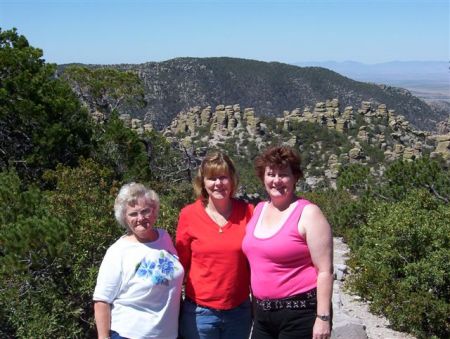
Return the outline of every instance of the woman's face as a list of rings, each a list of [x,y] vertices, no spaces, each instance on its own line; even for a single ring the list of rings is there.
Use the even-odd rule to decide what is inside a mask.
[[[232,184],[230,176],[226,172],[221,174],[217,174],[208,176],[205,176],[203,181],[205,189],[210,199],[226,199],[230,198],[232,188]]]
[[[265,188],[271,199],[277,199],[288,198],[290,199],[295,192],[296,179],[295,178],[290,167],[289,166],[282,168],[271,167],[267,166],[265,169],[264,178],[264,184]]]
[[[139,197],[135,204],[128,204],[126,208],[125,215],[125,220],[130,230],[136,238],[142,240],[151,239],[153,235],[153,226],[156,221],[157,217],[157,212],[155,206],[144,197]]]

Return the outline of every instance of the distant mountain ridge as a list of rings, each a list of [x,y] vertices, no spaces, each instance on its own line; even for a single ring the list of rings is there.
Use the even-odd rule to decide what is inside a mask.
[[[449,62],[445,61],[394,61],[382,63],[368,64],[352,61],[346,61],[342,62],[330,61],[318,62],[310,61],[308,62],[297,62],[292,64],[302,67],[323,67],[337,72],[344,75],[350,75],[356,77],[355,79],[360,79],[367,76],[396,80],[405,80],[413,78],[424,79],[439,81],[449,81]]]
[[[316,67],[302,67],[275,62],[266,62],[234,58],[219,57],[215,58],[178,58],[162,62],[150,62],[142,64],[124,64],[111,66],[119,69],[136,71],[144,83],[147,106],[141,110],[124,112],[153,123],[159,129],[166,127],[179,112],[195,106],[215,106],[224,102],[238,102],[244,107],[253,107],[258,115],[282,116],[283,111],[298,108],[313,107],[317,102],[325,101],[329,98],[337,98],[342,106],[351,106],[358,107],[362,101],[370,101],[376,104],[385,104],[399,114],[403,115],[412,123],[422,129],[434,129],[438,121],[446,120],[446,116],[432,108],[405,90],[388,86],[380,86],[356,81],[324,68]]]
[[[323,67],[334,71],[338,73],[359,81],[363,81],[387,84],[393,86],[404,87],[420,98],[427,100],[441,100],[450,102],[450,63],[447,61],[396,61],[373,64],[368,64],[352,61],[337,62],[333,61],[318,62],[310,61],[308,62],[297,62],[292,64],[304,67]]]

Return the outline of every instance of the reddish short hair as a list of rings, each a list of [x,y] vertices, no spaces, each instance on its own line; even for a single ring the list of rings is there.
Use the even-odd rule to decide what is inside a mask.
[[[261,181],[264,181],[264,176],[266,167],[277,168],[284,168],[289,167],[297,181],[303,177],[303,172],[301,168],[301,158],[297,151],[292,148],[288,146],[274,146],[267,149],[261,154],[257,156],[254,162],[254,167],[257,175]]]

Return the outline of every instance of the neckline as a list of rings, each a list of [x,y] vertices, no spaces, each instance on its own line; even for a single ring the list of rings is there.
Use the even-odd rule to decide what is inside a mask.
[[[269,202],[265,201],[263,206],[259,215],[259,216],[252,233],[254,238],[260,240],[264,240],[271,239],[281,232],[285,227],[286,222],[298,207],[299,205],[299,201],[298,199],[293,202],[293,204],[287,208],[291,211],[286,215],[284,219],[282,219],[278,225],[280,225],[276,231],[271,235],[267,237],[260,237],[256,235],[255,234],[256,229],[262,222],[262,217],[269,203]]]
[[[148,245],[149,244],[153,244],[159,241],[161,237],[161,232],[157,228],[153,228],[156,234],[156,239],[148,241],[140,241],[135,235],[133,240],[130,239],[130,235],[127,234],[122,236],[121,239],[127,243],[130,244],[144,244]]]
[[[217,233],[223,233],[224,229],[228,228],[231,223],[231,221],[234,211],[234,199],[230,198],[231,207],[230,208],[230,212],[228,217],[226,220],[227,222],[222,226],[220,226],[212,216],[210,216],[206,210],[207,206],[200,204],[202,210],[204,214],[214,225],[214,228],[217,229]]]

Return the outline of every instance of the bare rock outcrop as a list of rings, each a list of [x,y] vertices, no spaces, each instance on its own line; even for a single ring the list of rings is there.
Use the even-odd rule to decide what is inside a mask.
[[[263,130],[260,118],[256,116],[253,108],[245,108],[242,112],[239,104],[225,106],[221,104],[216,106],[214,112],[209,105],[203,109],[199,107],[194,107],[186,112],[182,111],[177,116],[162,133],[167,136],[184,134],[193,137],[197,136],[202,130],[202,128],[207,128],[213,139],[220,139],[237,135],[244,130],[252,137],[257,137],[263,134]]]
[[[273,135],[287,145],[302,148],[302,138],[296,131],[300,124],[305,122],[317,124],[346,136],[351,146],[333,154],[328,151],[324,153],[321,141],[316,141],[308,151],[312,159],[318,159],[313,167],[307,167],[305,172],[306,182],[312,188],[322,184],[324,180],[332,187],[336,187],[336,180],[343,165],[356,163],[363,164],[371,163],[373,154],[364,154],[368,146],[378,148],[387,162],[401,159],[409,161],[422,157],[424,153],[431,153],[432,157],[442,157],[450,162],[450,134],[432,135],[428,132],[416,130],[405,118],[383,104],[376,104],[370,101],[363,101],[359,108],[355,109],[350,105],[341,110],[338,98],[315,103],[313,107],[296,108],[284,111],[282,116],[273,120],[282,133]],[[223,145],[232,138],[238,154],[244,154],[249,147],[264,148],[271,140],[269,133],[275,133],[272,129],[267,127],[252,107],[243,108],[238,104],[229,105],[219,104],[214,109],[210,106],[202,107],[196,106],[186,111],[180,112],[162,134],[169,138],[181,139],[182,144],[194,147],[200,141],[202,145],[217,146]],[[140,133],[151,130],[152,126],[127,115],[121,115],[124,124]],[[442,123],[442,131],[446,131],[446,125]]]
[[[432,157],[435,157],[439,155],[443,157],[446,160],[450,160],[450,132],[449,134],[441,135],[437,135],[432,138],[437,142],[437,144],[436,149],[431,154]]]

